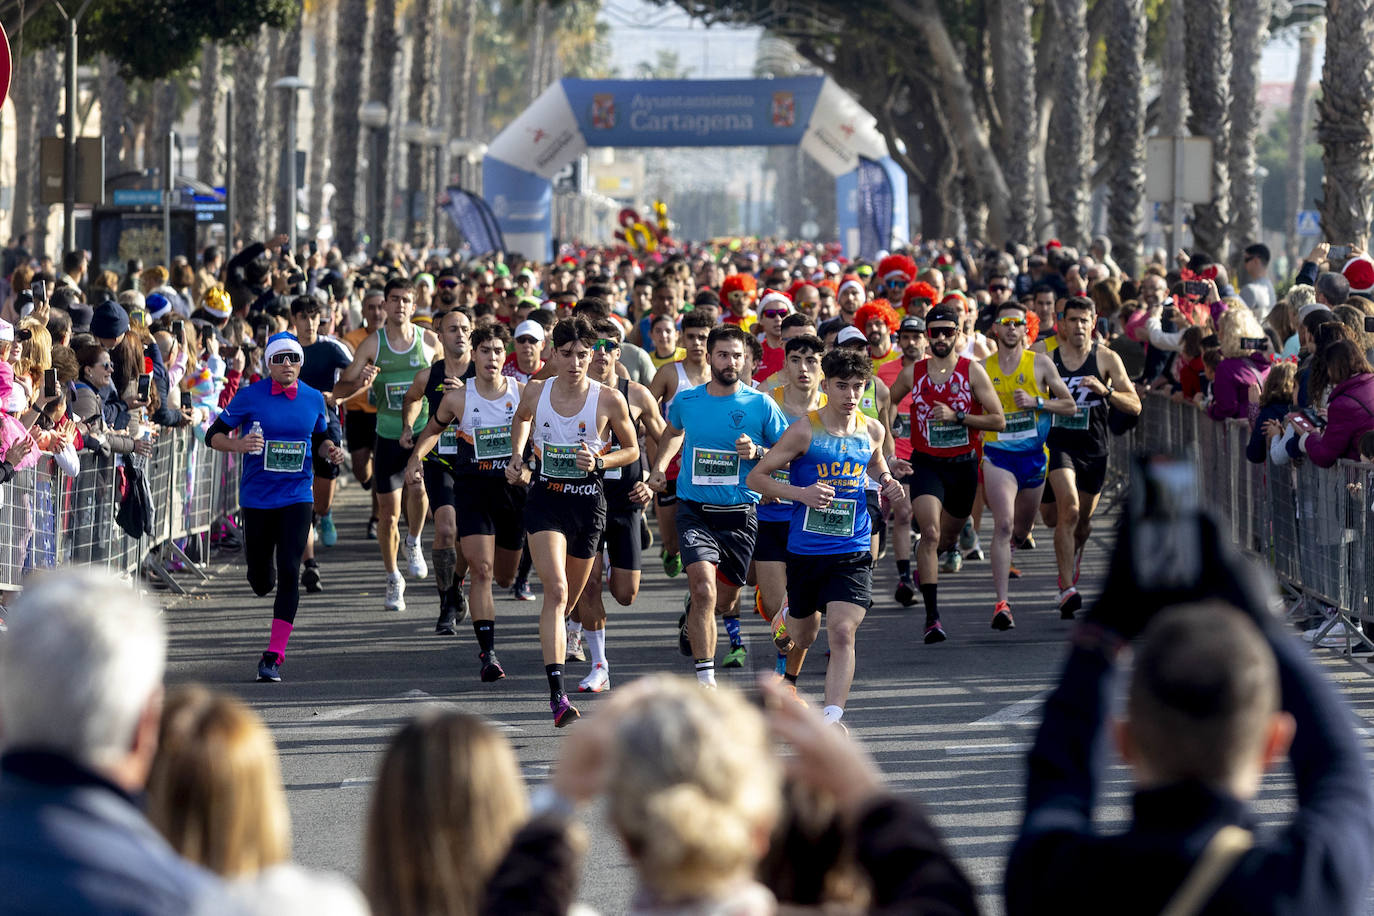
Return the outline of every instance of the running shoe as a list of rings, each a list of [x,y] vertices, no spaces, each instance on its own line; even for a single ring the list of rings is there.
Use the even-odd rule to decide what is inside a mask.
[[[370,540],[377,540],[378,519],[374,517],[369,520],[366,530],[366,538]]]
[[[332,512],[325,514],[320,520],[319,525],[319,535],[321,543],[326,547],[332,547],[337,543],[338,535],[336,526],[332,518]]]
[[[479,654],[482,665],[480,672],[480,681],[488,683],[494,682],[505,678],[505,673],[494,651]]]
[[[455,624],[461,623],[467,617],[469,609],[467,598],[463,590],[463,580],[458,580],[452,585],[449,604],[454,608],[456,613]]]
[[[423,549],[417,540],[412,542],[408,537],[404,542],[404,551],[408,561],[407,571],[410,576],[417,579],[424,579],[428,574],[428,568],[423,553]]]
[[[791,652],[795,645],[788,632],[786,624],[785,610],[775,617],[771,626],[772,637],[778,652],[785,655]]]
[[[1073,586],[1060,591],[1058,598],[1058,604],[1061,620],[1073,620],[1076,612],[1082,607],[1082,598]]]
[[[598,693],[611,689],[608,667],[602,663],[596,663],[590,673],[580,681],[578,688],[579,692],[587,692]]]
[[[1025,538],[1018,542],[1013,543],[1016,549],[1031,550],[1037,546],[1033,534],[1028,534]]]
[[[308,593],[318,593],[323,591],[319,570],[316,564],[306,564],[303,570],[300,581],[302,585]]]
[[[915,602],[917,592],[912,581],[909,576],[903,576],[899,578],[899,582],[894,595],[896,601],[904,607],[911,607]]]
[[[557,699],[550,702],[551,711],[553,715],[555,727],[562,728],[580,717],[580,713],[571,703],[566,694],[560,694]]]
[[[977,535],[972,523],[971,517],[965,521],[958,538],[958,546],[961,551],[970,551],[977,543]]]
[[[405,587],[405,582],[399,572],[392,572],[388,579],[384,604],[384,611],[403,611],[407,607],[404,599]]]
[[[678,623],[679,652],[685,657],[692,657],[692,649],[688,631],[687,618],[687,614],[685,613],[680,616]]]
[[[1011,564],[1008,571],[1009,573],[1009,578],[1014,579],[1018,579],[1022,577],[1022,573],[1020,569]]]
[[[924,633],[924,643],[928,645],[936,644],[947,640],[947,636],[940,620],[937,619],[926,626]]]
[[[985,553],[975,539],[975,546],[964,554],[964,558],[968,561],[973,562],[982,562],[985,558]]]
[[[275,683],[281,681],[280,668],[282,661],[279,655],[275,652],[267,651],[262,654],[258,669],[257,682],[271,682]]]
[[[841,720],[837,719],[827,723],[831,726],[839,730],[841,734],[848,735],[849,731],[846,725]]]
[[[668,554],[665,550],[661,555],[664,571],[669,578],[673,578],[677,576],[682,572],[683,566],[682,559],[680,553],[676,554]]]
[[[756,613],[766,622],[771,623],[771,619],[767,614],[762,605],[761,590],[756,587],[754,593],[753,606]]]
[[[722,668],[743,668],[747,652],[746,647],[742,644],[732,646],[726,654],[722,663]]]
[[[1000,601],[996,604],[991,623],[991,628],[999,631],[1005,631],[1011,629],[1015,626],[1010,607],[1008,602],[1004,601]]]
[[[581,632],[578,633],[569,635],[567,639],[565,662],[575,660],[582,662],[587,660]]]
[[[809,704],[799,695],[796,684],[790,681],[784,680],[783,684],[784,698],[792,700],[804,708],[809,708]]]
[[[947,573],[955,573],[959,572],[963,564],[963,558],[957,549],[951,549],[945,556],[940,566],[940,571]]]
[[[459,621],[457,611],[448,595],[441,595],[440,602],[440,609],[435,628],[435,634],[443,636],[457,636],[457,625]]]
[[[527,581],[523,580],[517,580],[512,587],[512,596],[515,600],[524,601],[535,601],[535,596]]]

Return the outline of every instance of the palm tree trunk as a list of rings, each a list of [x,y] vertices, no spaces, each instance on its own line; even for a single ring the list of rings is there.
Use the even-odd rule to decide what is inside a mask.
[[[1143,68],[1146,20],[1143,0],[1114,0],[1106,40],[1107,59],[1112,63],[1105,69],[1103,79],[1104,112],[1109,121],[1110,136],[1105,157],[1108,171],[1108,226],[1114,258],[1125,273],[1133,277],[1139,276],[1144,188],[1144,83]]]
[[[1236,0],[1232,6],[1233,64],[1231,114],[1232,127],[1230,160],[1232,221],[1231,236],[1233,251],[1240,251],[1247,245],[1259,241],[1261,229],[1260,194],[1256,148],[1260,114],[1257,99],[1260,77],[1260,60],[1263,47],[1267,40],[1271,1],[1267,0]]]
[[[200,78],[197,155],[197,177],[213,187],[221,177],[225,168],[223,147],[219,126],[219,116],[224,103],[224,86],[222,76],[222,56],[220,46],[214,42],[207,42],[203,49],[200,66]]]
[[[261,142],[264,127],[265,91],[269,37],[266,27],[261,27],[255,37],[236,50],[234,57],[235,92],[234,96],[236,143],[233,184],[238,205],[237,210],[241,228],[239,237],[248,242],[263,239],[266,235],[264,218],[265,174]]]
[[[58,132],[58,117],[61,107],[63,85],[61,60],[56,49],[49,48],[33,54],[34,75],[32,85],[34,90],[33,103],[37,113],[33,143],[36,149],[43,137],[56,136]],[[35,168],[27,177],[32,183],[31,199],[35,254],[53,254],[55,249],[48,247],[54,243],[60,247],[61,238],[50,238],[51,205],[41,203],[40,186],[41,182],[40,169]]]
[[[1037,172],[1035,74],[1034,44],[1031,33],[1032,5],[1021,0],[1002,0],[992,16],[1001,23],[1003,50],[993,56],[997,102],[1003,127],[1002,166],[1009,194],[1006,224],[1008,239],[1030,244],[1035,238],[1035,181]]]
[[[359,206],[364,182],[359,170],[361,133],[358,115],[363,99],[363,88],[367,78],[368,59],[366,54],[370,24],[370,5],[367,0],[340,0],[338,20],[349,27],[335,29],[338,42],[337,76],[333,99],[330,175],[335,187],[332,210],[335,239],[345,256],[352,252],[362,231]]]
[[[32,202],[35,185],[32,177],[39,172],[39,143],[36,131],[36,107],[33,103],[35,76],[33,64],[37,56],[32,54],[25,58],[16,57],[16,77],[12,90],[16,122],[15,140],[16,146],[16,171],[14,200],[11,213],[12,233],[15,237],[29,236],[27,248],[33,252]]]
[[[111,58],[102,55],[99,59],[98,67],[100,83],[98,91],[101,107],[101,132],[104,139],[104,169],[106,177],[114,177],[125,170],[125,156],[129,87],[119,72],[118,64]]]
[[[547,0],[534,0],[534,8],[530,17],[529,38],[529,65],[527,88],[528,102],[532,103],[543,90],[541,63],[543,59],[543,47],[548,29],[548,7]]]
[[[1321,23],[1315,22],[1304,28],[1299,37],[1299,57],[1290,96],[1285,203],[1286,249],[1290,262],[1295,262],[1300,255],[1296,224],[1298,212],[1305,207],[1305,172],[1306,150],[1311,124],[1309,91],[1312,78],[1314,50]]]
[[[1230,214],[1230,106],[1231,52],[1228,1],[1224,0],[1187,0],[1185,11],[1186,70],[1191,110],[1188,121],[1189,132],[1194,136],[1211,138],[1213,144],[1212,199],[1209,204],[1195,204],[1193,210],[1193,245],[1224,264],[1227,254],[1227,232]]]
[[[294,122],[297,128],[296,145],[300,149],[299,120],[299,91],[270,88],[276,110],[273,136],[279,140],[273,147],[277,163],[277,178],[274,197],[274,218],[272,222],[280,233],[288,233],[298,210],[298,202],[290,198],[288,169],[295,169],[295,149],[287,149],[287,125]],[[303,41],[302,14],[298,14],[288,31],[281,34],[280,72],[276,79],[299,76]]]
[[[311,238],[318,238],[323,218],[325,177],[330,171],[330,146],[335,78],[334,61],[337,36],[337,4],[331,3],[317,6],[313,24],[315,77],[311,99],[312,105],[311,134],[308,154],[308,216]]]
[[[370,56],[371,64],[369,100],[380,102],[386,106],[390,117],[390,124],[383,132],[377,145],[380,155],[379,162],[373,168],[380,167],[386,172],[382,184],[385,191],[380,197],[380,212],[377,216],[377,225],[381,227],[381,238],[373,240],[373,251],[387,237],[391,223],[393,178],[391,148],[393,141],[394,125],[398,123],[395,84],[395,70],[399,49],[399,43],[396,27],[396,0],[375,0]]]
[[[456,20],[459,40],[455,50],[457,59],[452,128],[455,137],[467,140],[475,139],[477,123],[473,116],[475,37],[477,29],[477,0],[458,0],[459,8]],[[456,164],[460,186],[472,188],[474,184],[470,175],[471,169],[463,159]]]
[[[436,126],[438,115],[437,93],[438,71],[437,38],[436,33],[438,13],[436,0],[416,0],[413,10],[412,27],[413,41],[407,104],[407,119],[430,129]],[[433,188],[433,164],[434,148],[426,142],[412,149],[407,159],[406,184],[409,205],[405,227],[407,239],[427,232],[436,192]]]
[[[147,154],[151,165],[161,175],[165,165],[165,152],[167,137],[172,131],[179,114],[178,97],[175,83],[171,79],[157,81],[151,85],[153,100],[151,126],[148,139],[149,149]],[[175,171],[175,158],[172,164]]]
[[[1186,57],[1185,36],[1184,0],[1169,0],[1165,29],[1165,40],[1161,62],[1162,80],[1160,96],[1160,112],[1158,134],[1164,137],[1184,137],[1189,109],[1185,64]],[[1165,202],[1160,211],[1165,225],[1173,226],[1174,218],[1172,202]],[[1176,248],[1182,245],[1182,239],[1175,239],[1171,241]]]
[[[1369,53],[1374,44],[1374,0],[1327,0],[1327,37],[1338,36],[1339,40],[1327,41],[1318,108],[1317,135],[1323,149],[1323,176],[1322,199],[1318,202],[1325,237],[1334,243],[1366,243],[1371,217],[1371,198],[1374,194],[1374,58]]]
[[[1055,34],[1060,43],[1054,83],[1055,91],[1054,117],[1049,136],[1050,142],[1046,160],[1051,204],[1057,235],[1064,244],[1082,249],[1086,244],[1089,232],[1088,193],[1088,167],[1092,134],[1089,122],[1093,110],[1089,107],[1086,68],[1086,5],[1084,0],[1052,0],[1057,24]]]

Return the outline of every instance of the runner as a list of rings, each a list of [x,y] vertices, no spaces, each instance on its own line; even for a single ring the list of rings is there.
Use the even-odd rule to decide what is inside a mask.
[[[794,507],[789,499],[761,502],[757,510],[758,532],[754,551],[755,609],[771,625],[785,607],[787,592],[788,533]],[[822,380],[821,364],[825,346],[815,335],[804,335],[788,340],[785,345],[787,359],[779,376],[784,381],[769,392],[791,423],[825,404],[825,397],[820,391]],[[726,656],[723,667],[739,667],[743,665],[744,653],[742,643],[737,664],[732,664],[731,654]],[[788,482],[785,466],[773,474],[778,481]],[[786,661],[788,655],[779,651],[779,661]],[[805,649],[794,649],[804,657]]]
[[[453,478],[447,466],[455,453],[450,449],[430,452],[424,459],[422,484],[434,518],[434,535],[431,547],[439,600],[439,612],[435,627],[435,635],[456,635],[458,626],[469,609],[462,588],[468,565],[458,554],[458,525],[456,517],[456,494]],[[413,449],[416,419],[424,408],[431,418],[447,391],[462,387],[464,381],[475,377],[475,367],[469,346],[472,325],[467,309],[455,307],[439,314],[435,320],[445,356],[416,374],[405,395],[400,446]]]
[[[846,324],[853,324],[858,308],[868,299],[867,290],[861,278],[853,274],[845,274],[839,285],[837,295],[837,302],[840,312],[839,317],[843,319]]]
[[[651,327],[652,347],[647,351],[656,371],[667,364],[682,360],[685,356],[685,350],[678,345],[678,330],[675,317],[667,315],[653,316]]]
[[[345,438],[349,449],[352,469],[355,477],[364,489],[371,491],[371,511],[366,533],[368,539],[377,539],[378,513],[377,490],[372,486],[373,468],[373,448],[376,436],[376,407],[371,389],[366,387],[344,401]],[[386,320],[385,295],[381,288],[369,288],[363,295],[361,306],[363,326],[347,332],[343,339],[354,355],[365,339],[374,336]],[[342,399],[334,396],[336,403]]]
[[[751,331],[758,317],[752,309],[757,292],[757,281],[753,275],[746,273],[737,273],[728,276],[722,284],[720,296],[726,309],[721,319],[724,323],[738,326],[747,331]]]
[[[502,375],[514,378],[523,385],[540,372],[544,365],[542,354],[545,340],[544,328],[536,321],[526,319],[515,328],[513,348],[502,369]]]
[[[830,654],[826,675],[824,716],[827,722],[840,723],[855,669],[854,641],[857,628],[871,604],[870,518],[864,508],[865,477],[871,477],[883,487],[884,495],[895,503],[907,498],[888,468],[881,452],[888,433],[881,421],[861,415],[857,409],[871,378],[872,368],[868,355],[842,347],[825,355],[823,362],[825,404],[792,423],[779,441],[747,477],[747,485],[764,495],[792,501],[786,569],[788,604],[783,625],[799,651],[789,654],[785,677],[794,689],[804,651],[818,636],[821,615],[826,615]],[[791,483],[780,481],[778,474],[789,475]]]
[[[971,509],[978,481],[974,430],[1001,430],[1005,422],[997,394],[983,366],[955,352],[962,316],[955,308],[941,304],[926,315],[930,356],[899,373],[890,396],[898,403],[911,393],[913,515],[922,535],[918,545],[918,578],[926,614],[924,640],[928,645],[946,640],[938,609],[938,553],[952,549]]]
[[[604,471],[603,478],[607,507],[606,523],[602,541],[604,552],[599,551],[593,563],[588,582],[575,606],[574,617],[585,638],[593,666],[591,671],[579,684],[579,691],[599,693],[611,687],[605,645],[606,612],[601,592],[605,566],[609,562],[609,590],[616,602],[623,607],[631,606],[637,596],[640,583],[642,549],[641,530],[644,508],[654,496],[644,482],[647,461],[642,445],[640,458],[628,466]],[[598,336],[588,373],[591,379],[607,387],[615,387],[626,400],[634,426],[644,432],[643,442],[651,452],[664,424],[656,403],[646,387],[617,376],[615,368],[623,332],[615,321],[603,319],[592,325]],[[610,452],[620,449],[620,441],[612,434]]]
[[[900,320],[889,302],[885,299],[875,299],[866,303],[856,312],[854,326],[865,335],[874,373],[886,363],[900,360],[902,354],[899,348],[893,346],[893,335],[898,331]]]
[[[1026,308],[1017,301],[1004,299],[993,314],[992,330],[999,350],[983,364],[999,397],[1005,420],[1004,430],[984,432],[983,484],[994,525],[991,555],[996,602],[991,627],[997,630],[1009,630],[1015,625],[1007,598],[1013,546],[1030,532],[1045,484],[1048,454],[1045,444],[1053,418],[1075,415],[1077,407],[1050,358],[1026,348]]]
[[[694,311],[683,316],[681,340],[685,354],[683,359],[660,368],[650,386],[650,393],[661,406],[662,413],[665,418],[676,397],[685,390],[706,383],[710,377],[707,342],[714,324],[708,316]],[[683,566],[675,521],[677,506],[676,486],[681,462],[675,459],[667,466],[665,490],[658,491],[655,501],[655,511],[662,543],[661,556],[665,573],[669,578],[674,578],[681,573]]]
[[[784,432],[787,419],[773,399],[740,383],[749,337],[742,329],[731,325],[714,328],[707,339],[711,378],[705,385],[678,392],[668,411],[668,426],[660,440],[648,486],[660,493],[667,491],[666,467],[681,450],[687,465],[678,481],[677,530],[689,579],[690,607],[679,629],[685,628],[698,679],[703,685],[714,686],[716,628],[713,613],[730,611],[746,578],[757,532],[756,505],[759,495],[742,484],[749,469]]]
[[[782,336],[782,323],[792,312],[791,299],[785,294],[775,290],[766,290],[759,304],[758,338],[762,346],[762,358],[760,364],[756,369],[755,376],[764,381],[782,369],[785,359]]]
[[[521,525],[526,496],[524,486],[507,482],[505,469],[510,450],[511,423],[524,386],[501,372],[510,338],[503,325],[489,325],[472,331],[470,354],[474,374],[466,385],[450,386],[446,378],[442,395],[417,439],[407,469],[408,478],[429,482],[436,468],[447,477],[456,502],[452,506],[465,565],[472,578],[469,601],[481,665],[480,678],[484,683],[499,680],[506,676],[494,649],[495,607],[493,597],[493,581],[505,588],[513,581],[525,537]],[[445,314],[442,326],[448,332],[457,311]],[[435,548],[436,578],[440,575],[440,553]],[[461,597],[461,584],[455,572],[453,588]],[[462,616],[456,613],[452,622],[453,633]]]
[[[438,341],[434,334],[409,322],[415,304],[411,281],[399,277],[389,280],[384,288],[386,320],[375,334],[364,339],[356,349],[352,364],[342,374],[334,390],[335,398],[348,398],[361,388],[369,388],[377,409],[373,486],[378,498],[378,540],[387,580],[384,610],[403,611],[405,583],[397,567],[398,525],[404,492],[409,535],[405,540],[409,574],[420,579],[429,573],[419,543],[427,508],[424,486],[405,483],[405,468],[411,452],[399,443],[402,432],[404,397],[418,371],[430,365]],[[418,430],[425,423],[427,406],[423,406],[412,431]]]
[[[902,400],[889,406],[889,425],[893,432],[895,458],[888,465],[902,482],[909,499],[893,506],[893,553],[899,578],[894,597],[902,606],[909,607],[915,603],[916,589],[911,574],[912,524],[910,496],[911,474],[911,396],[909,392]],[[876,372],[879,380],[891,387],[902,370],[914,365],[926,357],[925,319],[914,315],[909,315],[901,320],[898,331],[898,348],[901,353],[901,359],[885,362]]]
[[[268,647],[259,660],[257,680],[277,683],[298,608],[300,566],[310,528],[314,502],[312,463],[306,460],[307,453],[340,465],[346,456],[337,439],[330,438],[323,394],[298,380],[304,354],[299,342],[291,334],[279,333],[269,339],[264,358],[270,376],[241,388],[206,432],[206,444],[213,449],[241,454],[242,477],[239,490],[248,581],[255,594],[262,596],[276,588]],[[247,429],[249,433],[231,438],[231,431]]]
[[[337,340],[320,338],[318,332],[322,311],[319,301],[314,296],[300,296],[292,301],[291,311],[295,334],[302,347],[304,360],[299,373],[300,380],[323,394],[331,439],[341,443],[343,435],[337,408],[332,395],[332,389],[339,372],[351,363],[351,353]],[[314,497],[313,525],[307,540],[301,583],[309,593],[316,593],[323,590],[314,548],[318,527],[318,538],[325,547],[332,547],[338,540],[331,514],[340,466],[315,454],[312,458],[313,472],[312,492]]]
[[[1083,602],[1076,588],[1084,546],[1091,531],[1091,522],[1105,478],[1109,443],[1108,415],[1111,408],[1132,416],[1141,413],[1141,402],[1117,353],[1092,341],[1096,318],[1094,301],[1081,295],[1067,299],[1057,322],[1058,345],[1050,357],[1079,408],[1072,417],[1056,417],[1049,434],[1049,487],[1045,492],[1044,521],[1055,530],[1054,542],[1058,574],[1058,605],[1062,619],[1072,619]]]
[[[890,389],[878,378],[870,376],[860,400],[858,409],[862,415],[879,420],[887,432],[884,448],[884,453],[890,462],[895,454],[895,443],[892,438],[888,418],[890,414]],[[866,503],[871,519],[871,550],[875,565],[882,552],[886,536],[886,523],[881,504],[880,487],[875,481],[867,480],[865,484],[866,492]],[[849,326],[841,330],[836,337],[835,349],[852,349],[869,353],[870,338],[856,326]]]
[[[511,451],[506,470],[507,481],[514,485],[522,480],[526,466],[523,455],[527,442],[531,444],[538,464],[523,518],[533,560],[544,589],[539,635],[550,691],[550,708],[557,728],[579,717],[564,690],[563,667],[566,651],[565,614],[576,604],[588,577],[606,523],[606,505],[601,472],[634,464],[640,453],[625,399],[615,390],[588,379],[587,370],[599,337],[583,319],[564,319],[555,326],[552,337],[557,375],[549,380],[531,382],[525,388],[512,422]],[[623,447],[603,456],[612,434]]]

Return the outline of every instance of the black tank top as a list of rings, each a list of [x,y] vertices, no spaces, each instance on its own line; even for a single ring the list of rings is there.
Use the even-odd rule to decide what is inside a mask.
[[[1091,376],[1106,384],[1107,380],[1101,373],[1098,364],[1098,345],[1094,344],[1078,369],[1069,370],[1062,359],[1063,349],[1058,347],[1050,354],[1055,366],[1078,405],[1079,411],[1075,417],[1054,416],[1047,442],[1050,447],[1085,457],[1096,458],[1105,456],[1108,452],[1109,441],[1108,418],[1109,408],[1105,399],[1089,390],[1083,380]]]
[[[630,500],[629,494],[635,483],[643,479],[644,457],[641,449],[640,456],[632,463],[622,468],[611,469],[604,472],[603,481],[609,511],[633,509],[640,505]],[[628,404],[628,395],[629,379],[620,378],[618,382],[618,389]],[[611,452],[618,450],[622,445],[612,430],[611,435]]]

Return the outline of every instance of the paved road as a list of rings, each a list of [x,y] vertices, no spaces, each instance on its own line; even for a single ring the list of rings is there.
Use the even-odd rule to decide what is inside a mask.
[[[171,635],[169,682],[202,682],[240,695],[265,717],[278,741],[293,819],[296,858],[307,866],[360,874],[363,831],[374,770],[393,731],[427,704],[446,703],[490,717],[508,734],[530,783],[544,780],[558,753],[559,734],[551,724],[537,638],[538,603],[497,599],[497,643],[509,678],[492,686],[478,682],[475,640],[468,624],[456,639],[432,635],[437,603],[431,579],[410,584],[405,613],[381,611],[384,582],[375,543],[362,539],[366,507],[356,486],[343,491],[336,514],[341,536],[336,547],[322,552],[326,592],[304,598],[280,685],[254,684],[256,660],[265,646],[271,601],[251,595],[236,557],[219,556],[210,581],[185,598],[166,601]],[[1036,724],[1040,702],[1055,680],[1069,626],[1054,611],[1053,549],[1043,531],[1040,547],[1016,557],[1026,576],[1011,585],[1017,629],[999,634],[988,627],[993,599],[988,564],[971,563],[941,586],[941,609],[952,640],[935,648],[921,645],[922,610],[900,608],[890,599],[896,580],[890,557],[880,562],[877,605],[857,634],[858,669],[845,721],[876,757],[896,789],[924,799],[982,894],[985,913],[1000,913],[999,878],[1023,805],[1023,755]],[[690,663],[677,653],[675,627],[686,579],[669,580],[654,567],[634,608],[612,608],[607,648],[615,684],[662,669],[690,675]],[[597,809],[586,816],[591,842],[580,898],[605,914],[625,912],[634,877]],[[1374,681],[1365,667],[1328,657],[1323,663],[1345,690],[1368,735],[1374,735]],[[1258,804],[1270,823],[1279,823],[1291,808],[1291,783],[1283,773],[1268,782]],[[1103,823],[1121,822],[1129,791],[1128,775],[1118,766],[1104,783]],[[1082,567],[1085,596],[1090,600],[1105,570],[1106,537],[1091,542]],[[757,617],[745,621],[752,666],[772,670],[771,643]],[[818,700],[823,685],[821,644],[801,680],[802,692]],[[752,674],[717,671],[722,680],[746,685]],[[567,670],[573,685],[588,669],[575,661]],[[601,697],[580,697],[583,710],[594,710]]]

